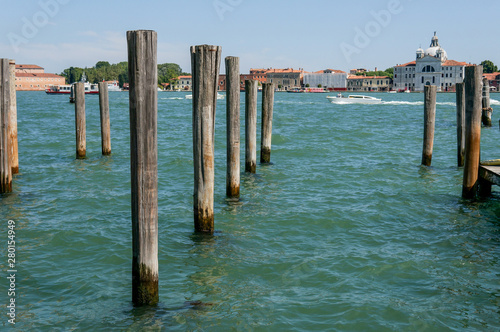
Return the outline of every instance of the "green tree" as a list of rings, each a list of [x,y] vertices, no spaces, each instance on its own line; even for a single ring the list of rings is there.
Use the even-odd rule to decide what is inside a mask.
[[[492,61],[488,60],[484,60],[481,64],[483,67],[483,73],[493,73],[498,71],[498,69],[497,67]]]

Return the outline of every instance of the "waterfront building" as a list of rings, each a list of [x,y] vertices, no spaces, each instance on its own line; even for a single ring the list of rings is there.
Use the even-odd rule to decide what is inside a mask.
[[[172,85],[172,89],[175,90],[191,91],[192,89],[192,76],[190,75],[181,75],[176,78]]]
[[[312,73],[303,72],[303,81],[302,85],[306,87],[321,87],[326,89],[337,90],[346,90],[347,84],[347,73],[343,71],[339,70],[329,69],[322,70]]]
[[[260,86],[263,82],[264,84],[267,80],[267,74],[266,74],[269,69],[255,69],[251,68],[250,71],[250,75],[254,78],[251,78],[260,82]]]
[[[391,88],[391,80],[389,76],[375,76],[355,75],[351,75],[347,77],[347,91],[364,91],[368,92],[385,91],[389,91]]]
[[[500,85],[500,72],[495,72],[493,73],[485,73],[484,72],[483,77],[486,77],[489,83],[490,89],[492,91],[496,92],[500,91],[499,89]]]
[[[425,85],[436,85],[438,91],[455,91],[455,84],[463,82],[464,73],[467,63],[448,59],[446,51],[439,45],[438,37],[435,32],[429,47],[425,51],[419,47],[416,52],[416,60],[395,66],[394,67],[393,89],[400,91],[406,90],[415,91],[423,91]]]
[[[15,84],[16,88],[16,91],[45,91],[45,89],[52,85],[65,85],[65,79],[63,76],[47,73],[44,72],[44,68],[36,65],[32,65],[18,64],[15,68],[15,72],[16,80]]]
[[[301,88],[302,84],[302,80],[304,72],[303,69],[296,70],[292,68],[287,68],[285,69],[270,69],[266,72],[267,78],[267,82],[274,83],[275,87],[278,91],[287,91],[291,89]]]

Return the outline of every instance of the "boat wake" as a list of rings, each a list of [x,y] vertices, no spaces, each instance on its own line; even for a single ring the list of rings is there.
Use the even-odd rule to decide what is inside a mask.
[[[382,101],[382,104],[385,105],[416,105],[421,106],[419,105],[424,105],[424,102],[422,101],[411,101],[413,102],[407,101]],[[436,105],[457,106],[455,102],[436,102]]]
[[[182,100],[185,98],[179,97],[167,97],[165,98],[160,98],[158,99],[165,100]]]
[[[500,105],[500,101],[499,101],[495,99],[491,99],[490,97],[490,105]]]

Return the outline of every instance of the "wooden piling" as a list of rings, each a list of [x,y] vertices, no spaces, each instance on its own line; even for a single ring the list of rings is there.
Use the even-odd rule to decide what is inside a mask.
[[[75,101],[75,84],[71,84],[70,92],[70,96],[69,99],[70,103],[74,103]]]
[[[194,193],[193,198],[194,220],[195,231],[209,233],[213,233],[214,229],[214,214],[213,209],[214,187],[214,132],[218,79],[222,48],[219,46],[207,45],[191,46],[192,84],[193,96],[192,100],[193,108],[193,148],[194,170]]]
[[[17,105],[16,88],[15,65],[15,60],[9,60],[10,82],[10,99],[9,122],[9,143],[10,147],[9,151],[10,155],[10,161],[13,175],[19,173],[18,146],[18,136],[17,129],[18,131],[17,120]]]
[[[240,194],[240,85],[239,62],[239,58],[230,56],[225,58],[226,76],[226,117],[227,139],[227,163],[226,186],[226,193],[227,197],[237,198]]]
[[[483,66],[479,65],[477,66],[469,66],[465,68],[465,109],[466,119],[465,124],[466,128],[465,133],[465,158],[463,180],[462,197],[467,199],[474,198],[477,194],[480,153],[481,120],[482,102],[482,80]]]
[[[11,160],[10,155],[9,132],[8,133],[10,117],[10,102],[11,94],[10,79],[9,60],[1,58],[0,61],[0,194],[5,193],[12,192],[12,170],[10,162]]]
[[[133,256],[132,269],[132,298],[134,305],[148,305],[155,304],[159,301],[158,286],[158,180],[157,143],[157,32],[149,30],[127,31],[128,57],[130,125],[131,182],[132,227]]]
[[[263,83],[262,98],[262,109],[261,140],[260,163],[270,163],[271,153],[272,129],[273,114],[274,94],[274,83]]]
[[[435,124],[436,102],[436,96],[437,86],[427,85],[424,88],[424,133],[423,140],[422,165],[427,166],[431,165],[433,149],[434,134]]]
[[[482,122],[485,127],[491,127],[492,125],[492,121],[491,119],[493,110],[490,106],[490,88],[488,79],[485,76],[482,80],[483,84],[482,93]]]
[[[462,167],[464,165],[465,143],[465,98],[464,83],[456,83],[456,99],[457,133],[457,162],[459,167]]]
[[[99,90],[99,97],[100,113],[101,131],[102,155],[110,155],[111,153],[110,123],[109,104],[108,86],[106,82],[101,82],[98,84]]]
[[[245,172],[256,173],[256,140],[257,132],[256,134],[257,116],[257,91],[258,80],[246,80],[245,83]]]
[[[84,83],[75,83],[75,120],[76,142],[76,159],[84,159],[86,156],[86,129],[85,106],[85,92]]]

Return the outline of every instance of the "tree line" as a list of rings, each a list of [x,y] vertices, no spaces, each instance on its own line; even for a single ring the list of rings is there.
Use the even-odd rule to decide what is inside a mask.
[[[71,67],[63,70],[63,71],[60,75],[66,78],[68,84],[80,81],[84,72],[89,83],[96,83],[104,81],[112,81],[116,80],[122,88],[124,83],[128,83],[128,62],[122,62],[115,64],[111,64],[106,61],[98,61],[96,65],[90,68]],[[165,63],[163,64],[158,64],[158,85],[165,83],[172,83],[179,75],[191,75],[188,73],[184,73],[179,65],[174,63]]]

